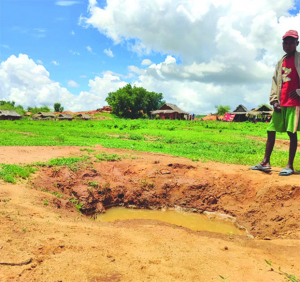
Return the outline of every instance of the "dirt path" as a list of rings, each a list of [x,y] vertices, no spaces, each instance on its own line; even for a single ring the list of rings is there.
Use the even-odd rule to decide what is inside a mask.
[[[0,182],[0,262],[22,262],[32,258],[32,262],[26,265],[18,266],[0,265],[0,281],[182,281],[223,281],[219,276],[229,277],[227,282],[236,281],[284,281],[284,277],[274,271],[265,263],[265,259],[289,273],[300,276],[300,252],[299,229],[300,212],[298,208],[299,198],[299,174],[284,179],[278,176],[279,169],[275,168],[271,174],[250,171],[244,166],[194,162],[161,154],[142,153],[123,150],[104,149],[100,146],[95,149],[111,153],[125,154],[133,156],[117,162],[93,163],[93,169],[80,170],[74,174],[64,168],[54,175],[52,170],[45,169],[36,174],[30,183],[25,182],[14,185]],[[103,207],[120,202],[139,206],[180,205],[187,208],[193,207],[198,209],[225,212],[232,214],[257,238],[272,239],[266,240],[204,232],[197,232],[152,220],[131,220],[112,223],[101,223],[84,216],[71,206],[64,204],[63,200],[40,190],[40,185],[50,191],[58,191],[67,196],[69,192],[68,185],[83,199],[96,199]],[[81,155],[78,147],[0,147],[1,163],[29,163],[62,156]],[[88,186],[84,184],[91,180],[99,182],[99,190],[109,183],[111,191],[103,199],[103,194],[93,193],[86,194]],[[84,206],[87,212],[95,212],[98,207],[92,201]]]

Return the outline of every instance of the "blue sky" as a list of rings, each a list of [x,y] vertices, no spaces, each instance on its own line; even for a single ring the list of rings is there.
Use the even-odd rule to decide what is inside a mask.
[[[1,0],[1,47],[0,60],[4,62],[12,53],[16,55],[20,53],[26,54],[35,61],[40,60],[50,73],[50,78],[59,82],[61,86],[68,87],[68,81],[72,80],[77,82],[80,86],[72,90],[73,94],[78,94],[82,91],[88,91],[87,79],[92,79],[108,69],[112,71],[126,76],[127,72],[127,66],[131,64],[136,64],[140,65],[142,58],[135,53],[129,52],[121,45],[114,45],[111,39],[100,33],[94,28],[86,28],[78,25],[80,15],[87,15],[87,9],[88,1],[81,1],[69,6],[64,6],[58,5],[59,1],[45,0],[26,1],[6,0]],[[104,53],[105,49],[110,49],[114,55],[113,59]],[[57,62],[60,65],[53,65],[53,61]],[[106,1],[101,1],[100,4],[104,5]],[[86,50],[89,45],[91,51]],[[155,61],[154,55],[151,60]],[[161,60],[160,54],[158,59]]]
[[[251,108],[268,101],[271,78],[275,64],[283,54],[281,48],[281,36],[287,29],[296,29],[300,26],[299,1],[285,0],[272,1],[268,0],[239,1],[231,0],[172,0],[131,1],[127,0],[80,0],[76,1],[38,0],[0,0],[0,99],[13,100],[25,106],[51,105],[56,102],[61,102],[66,109],[75,111],[82,110],[91,110],[103,106],[108,92],[114,91],[128,83],[144,87],[149,91],[162,92],[166,101],[176,104],[184,110],[195,113],[209,113],[214,111],[216,104],[231,105],[232,110],[240,104]]]

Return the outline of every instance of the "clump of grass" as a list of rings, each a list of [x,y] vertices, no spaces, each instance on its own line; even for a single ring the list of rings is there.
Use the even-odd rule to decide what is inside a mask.
[[[23,179],[29,178],[30,174],[34,173],[37,169],[29,166],[22,166],[11,164],[0,164],[0,179],[3,179],[5,182],[16,183],[18,179],[22,178]]]
[[[153,188],[154,187],[154,183],[150,182],[147,181],[147,180],[143,180],[141,181],[142,183],[143,188],[144,187]]]
[[[69,198],[69,200],[75,207],[79,212],[82,208],[83,206],[83,202],[82,204],[78,199],[77,200],[73,194],[72,193],[72,198]]]
[[[83,159],[79,157],[71,157],[67,158],[63,157],[62,158],[58,158],[52,159],[49,161],[47,163],[48,166],[69,166],[74,164],[77,163]]]
[[[63,195],[62,194],[58,194],[60,193],[56,191],[57,192],[51,192],[45,189],[41,188],[40,187],[40,191],[48,193],[53,195],[59,198],[63,198]]]
[[[90,181],[88,183],[89,186],[97,187],[98,186],[98,182],[94,182]]]
[[[135,133],[131,133],[128,138],[128,139],[135,140],[139,140],[139,141],[144,139],[144,137],[140,134]]]
[[[100,161],[119,161],[123,158],[120,155],[116,154],[110,154],[103,152],[105,153],[102,153],[94,156]]]
[[[83,148],[81,148],[80,151],[85,151],[89,153],[97,151],[95,149]]]

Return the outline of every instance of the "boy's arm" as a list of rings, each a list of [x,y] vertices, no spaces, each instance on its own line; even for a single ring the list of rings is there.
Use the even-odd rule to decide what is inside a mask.
[[[279,100],[277,96],[277,86],[278,88],[277,81],[277,69],[278,65],[277,63],[272,79],[272,83],[270,95],[269,101],[271,105],[274,105],[275,103],[279,103]]]
[[[278,68],[278,64],[280,63],[277,63],[273,76],[272,81],[272,85],[270,95],[269,101],[270,103],[274,108],[274,109],[276,112],[280,112],[280,106],[279,99],[277,95],[277,89],[278,87],[277,82],[277,78],[278,72],[277,74]]]

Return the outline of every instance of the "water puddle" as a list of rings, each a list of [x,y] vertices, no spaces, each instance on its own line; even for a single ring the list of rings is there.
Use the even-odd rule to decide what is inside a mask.
[[[107,210],[106,213],[98,215],[97,220],[103,222],[112,222],[118,220],[141,219],[150,219],[157,220],[184,227],[194,230],[200,231],[201,230],[220,233],[225,234],[231,234],[246,235],[245,230],[238,229],[232,222],[223,220],[209,219],[206,215],[195,213],[186,212],[174,210],[168,210],[164,211],[158,210],[134,209],[129,209],[122,207],[115,207]]]

